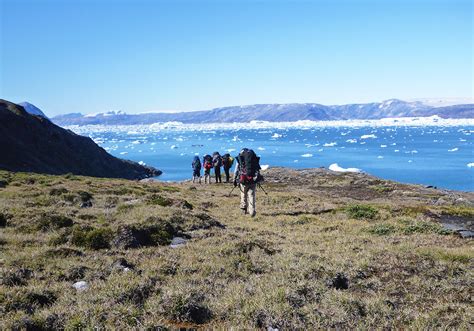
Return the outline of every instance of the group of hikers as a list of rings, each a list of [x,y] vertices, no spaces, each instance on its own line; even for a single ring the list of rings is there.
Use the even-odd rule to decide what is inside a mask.
[[[234,176],[233,180],[234,188],[238,186],[241,192],[241,199],[240,208],[243,214],[248,214],[253,218],[256,214],[256,189],[260,182],[263,181],[263,177],[260,173],[260,159],[252,149],[243,148],[237,156],[233,157],[228,153],[221,156],[219,152],[214,152],[212,155],[206,154],[201,161],[199,156],[195,156],[192,163],[193,173],[192,183],[202,183],[201,169],[204,168],[204,183],[211,183],[211,169],[214,169],[215,183],[222,183],[221,172],[221,166],[224,170],[226,179],[225,183],[230,183],[230,170],[234,164],[234,160],[237,161],[234,171]]]
[[[193,183],[197,182],[201,183],[201,169],[204,168],[204,183],[211,183],[211,169],[214,169],[215,179],[215,183],[222,183],[221,172],[221,167],[223,167],[226,178],[226,183],[228,183],[230,179],[230,170],[234,162],[234,158],[228,153],[221,156],[219,152],[214,152],[212,156],[207,154],[203,157],[202,164],[199,156],[195,156],[192,163],[193,173]]]

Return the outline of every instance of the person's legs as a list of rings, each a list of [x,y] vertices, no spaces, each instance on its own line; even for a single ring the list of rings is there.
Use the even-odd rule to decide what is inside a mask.
[[[224,168],[226,179],[226,183],[230,182],[229,181],[230,176],[229,172],[230,168]]]
[[[247,196],[248,208],[247,210],[249,214],[253,217],[256,215],[256,184],[250,184],[252,185],[247,185],[248,187]]]
[[[241,197],[240,208],[242,211],[242,212],[246,214],[247,212],[247,188],[245,185],[239,184],[239,188],[241,192]]]

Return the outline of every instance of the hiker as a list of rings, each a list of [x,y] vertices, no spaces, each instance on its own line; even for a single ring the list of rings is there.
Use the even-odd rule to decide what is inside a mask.
[[[211,182],[210,177],[210,173],[212,166],[213,168],[212,161],[212,157],[208,154],[206,154],[203,158],[204,176],[204,180],[205,184],[208,183],[210,184]]]
[[[253,218],[256,214],[256,188],[258,183],[263,180],[263,176],[261,176],[259,172],[261,168],[259,163],[260,159],[252,149],[243,148],[236,158],[237,162],[236,169],[234,173],[234,187],[238,185],[241,191],[241,199],[240,208],[243,214],[249,214]]]
[[[214,151],[212,160],[214,169],[216,183],[222,183],[220,169],[222,165],[222,158],[219,152],[215,152]]]
[[[229,183],[230,173],[229,173],[234,161],[234,158],[228,153],[227,153],[222,156],[222,161],[225,174],[226,178],[225,182],[228,183]]]
[[[191,182],[195,183],[195,181],[198,181],[200,185],[201,183],[201,162],[199,156],[194,156],[193,163],[192,161],[193,175],[193,181]]]

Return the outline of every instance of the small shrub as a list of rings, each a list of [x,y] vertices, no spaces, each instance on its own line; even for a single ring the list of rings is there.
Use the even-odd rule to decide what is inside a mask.
[[[172,205],[173,201],[167,198],[157,194],[153,194],[148,200],[148,204],[164,206],[164,207]]]
[[[174,321],[181,322],[187,322],[201,324],[208,322],[212,317],[212,313],[204,303],[204,296],[200,294],[191,292],[186,292],[182,293],[165,293],[162,299],[161,308],[163,314]]]
[[[0,214],[0,228],[5,227],[6,227],[7,223],[7,218],[5,214],[1,213]]]
[[[58,188],[52,188],[49,193],[49,195],[54,196],[59,196],[63,194],[68,193],[68,190],[65,188],[62,187]]]
[[[368,232],[374,234],[382,236],[384,235],[388,235],[393,233],[396,231],[396,227],[394,225],[388,224],[378,224],[371,226],[368,230]]]
[[[70,240],[71,243],[77,246],[84,247],[95,250],[102,249],[110,247],[110,241],[112,237],[112,231],[108,228],[76,227],[78,228],[73,229],[72,234]]]
[[[432,233],[445,235],[447,234],[451,234],[451,231],[445,229],[439,224],[433,222],[427,221],[408,220],[400,221],[404,226],[402,229],[403,234],[407,235],[416,234],[414,233],[421,234],[427,234]]]
[[[74,226],[73,225],[74,223],[72,219],[63,215],[56,215],[52,214],[54,215],[43,215],[39,220],[37,224],[37,229],[40,230],[45,231],[51,229],[57,229]]]
[[[82,191],[78,192],[79,197],[82,203],[83,202],[87,202],[93,199],[93,197],[91,193],[85,191]]]
[[[377,216],[378,212],[377,209],[372,206],[368,205],[352,205],[347,208],[346,211],[348,213],[349,217],[356,219],[373,219]]]

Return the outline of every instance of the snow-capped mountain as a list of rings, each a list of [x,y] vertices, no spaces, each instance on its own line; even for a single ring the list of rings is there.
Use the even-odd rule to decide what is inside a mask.
[[[45,117],[43,118],[48,118],[39,108],[32,104],[27,102],[24,102],[17,104],[21,106],[30,114]]]
[[[333,105],[329,106],[315,103],[293,104],[262,104],[216,108],[211,110],[174,113],[153,113],[127,114],[123,112],[111,112],[85,115],[79,114],[73,115],[69,114],[56,116],[51,120],[60,125],[86,125],[91,124],[118,125],[151,124],[161,122],[204,123],[223,123],[259,121],[280,122],[290,122],[302,120],[325,121],[330,120],[373,119],[407,117],[424,117],[437,115],[443,118],[474,118],[474,104],[455,105],[442,107],[432,107],[420,101],[408,102],[396,99],[391,99],[381,102],[359,104]]]

